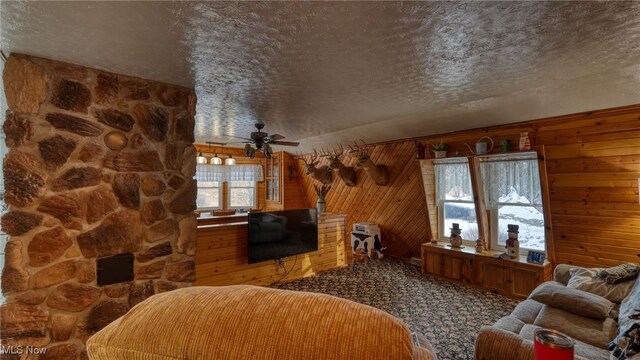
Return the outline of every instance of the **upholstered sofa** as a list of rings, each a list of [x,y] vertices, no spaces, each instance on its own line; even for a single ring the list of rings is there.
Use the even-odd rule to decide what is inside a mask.
[[[521,360],[534,358],[533,341],[535,330],[539,328],[555,329],[572,338],[575,342],[574,351],[575,359],[610,360],[608,345],[619,333],[617,317],[622,319],[623,311],[628,312],[638,306],[640,295],[640,278],[626,284],[627,291],[620,306],[590,292],[565,297],[564,304],[557,305],[552,302],[557,302],[556,295],[565,291],[547,291],[545,301],[548,305],[532,299],[540,295],[539,289],[544,286],[551,289],[572,291],[577,291],[566,286],[575,270],[580,269],[574,266],[558,265],[554,271],[554,283],[548,282],[540,285],[528,299],[518,304],[511,314],[498,320],[493,326],[482,327],[475,343],[475,359],[480,360]],[[607,315],[599,316],[584,313],[595,309]],[[591,297],[594,299],[593,303],[583,302]],[[608,306],[602,312],[602,304],[608,302]],[[628,359],[640,359],[637,355]],[[628,314],[624,318],[629,318]]]
[[[426,360],[437,359],[423,338],[417,347],[411,333],[402,321],[380,310],[350,301],[323,294],[282,290],[243,285],[215,287],[192,287],[155,295],[132,308],[129,312],[94,335],[87,342],[87,350],[90,360],[149,360],[190,359],[332,360],[350,359],[383,360],[403,359]]]

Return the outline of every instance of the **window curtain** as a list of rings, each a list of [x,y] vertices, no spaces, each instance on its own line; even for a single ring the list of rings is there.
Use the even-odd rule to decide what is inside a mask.
[[[481,158],[480,161],[480,167],[483,183],[485,198],[485,202],[488,207],[496,207],[500,202],[507,203],[515,203],[530,204],[540,211],[542,211],[542,205],[540,179],[537,157],[537,153],[528,153]]]
[[[203,164],[197,165],[195,178],[199,181],[217,181],[221,182],[230,181],[255,181],[259,182],[264,180],[262,166],[258,164],[240,165],[216,165]]]
[[[468,160],[464,158],[462,159],[443,159],[434,161],[435,170],[436,192],[437,201],[448,200],[458,200],[473,201],[473,192],[470,177]]]

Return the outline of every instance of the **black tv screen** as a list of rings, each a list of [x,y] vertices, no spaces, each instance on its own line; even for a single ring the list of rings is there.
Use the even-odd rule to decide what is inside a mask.
[[[248,213],[248,264],[283,258],[318,250],[318,233],[317,212],[315,208],[304,209],[254,213]]]

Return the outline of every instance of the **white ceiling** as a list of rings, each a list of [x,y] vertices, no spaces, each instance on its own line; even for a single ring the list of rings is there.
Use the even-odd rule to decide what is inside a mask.
[[[264,122],[268,133],[282,133],[289,140],[302,140],[303,150],[361,139],[374,142],[467,129],[616,106],[640,103],[640,2],[338,2],[13,2],[1,1],[0,50],[29,54],[195,88],[198,96],[196,135],[197,142],[232,140],[222,134],[247,136],[256,121]]]

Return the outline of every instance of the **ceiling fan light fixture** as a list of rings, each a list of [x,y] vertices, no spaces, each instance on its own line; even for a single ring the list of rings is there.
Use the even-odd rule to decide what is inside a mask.
[[[210,164],[215,165],[220,165],[222,164],[222,160],[216,153],[210,160]]]
[[[203,152],[200,152],[197,157],[196,160],[197,160],[197,164],[206,164],[207,162],[206,156],[205,158],[202,153]]]
[[[272,149],[270,145],[267,143],[266,145],[265,143],[262,150],[266,157],[269,158],[270,158],[272,153]]]

